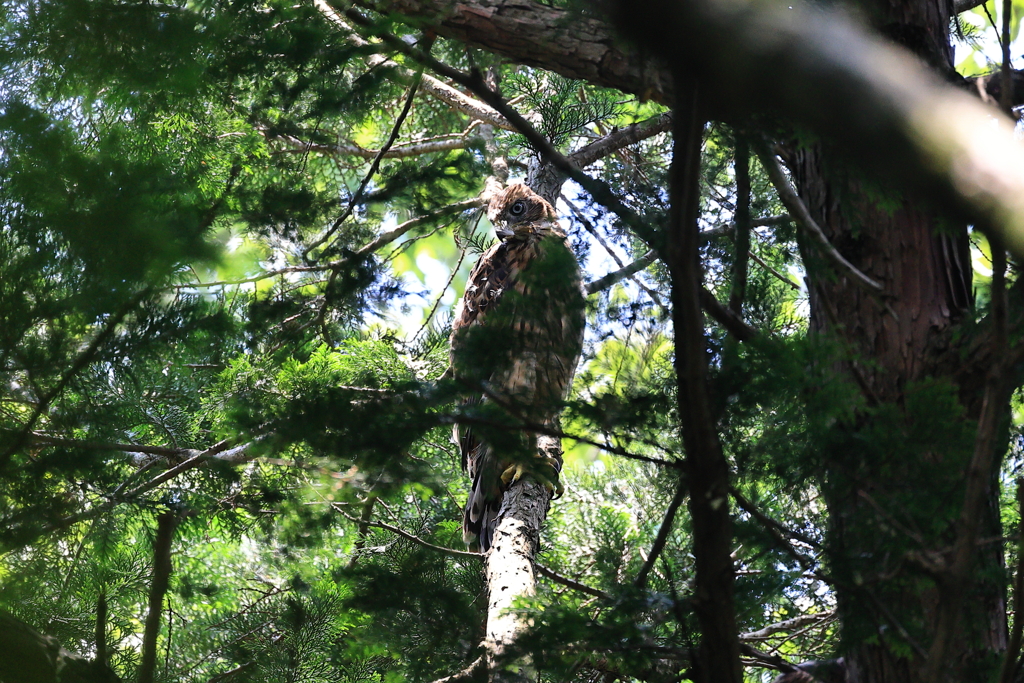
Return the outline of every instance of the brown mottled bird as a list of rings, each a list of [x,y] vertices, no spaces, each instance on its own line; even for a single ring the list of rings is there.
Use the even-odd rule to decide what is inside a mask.
[[[513,184],[492,198],[487,213],[501,241],[483,254],[472,272],[452,325],[451,364],[455,379],[473,387],[481,387],[481,395],[465,400],[464,411],[486,416],[497,407],[527,424],[554,425],[581,354],[585,324],[584,301],[578,264],[558,223],[553,206],[523,184]],[[526,472],[555,490],[561,463],[537,454],[536,435],[478,426],[471,429],[457,425],[454,435],[460,447],[463,465],[473,482],[464,514],[463,529],[467,546],[485,552],[490,548],[496,518],[506,489]]]

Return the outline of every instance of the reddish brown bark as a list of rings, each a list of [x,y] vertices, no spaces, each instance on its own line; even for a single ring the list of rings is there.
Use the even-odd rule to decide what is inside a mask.
[[[699,255],[700,164],[704,119],[700,113],[696,85],[680,86],[674,114],[674,142],[671,172],[671,194],[670,223],[666,238],[665,259],[672,276],[672,314],[675,344],[674,361],[677,379],[677,397],[686,455],[686,473],[689,490],[688,506],[692,523],[695,578],[692,602],[701,630],[701,640],[692,674],[698,683],[739,683],[742,679],[734,597],[734,572],[732,562],[733,538],[729,504],[729,466],[723,454],[711,405],[707,376],[707,346],[700,300],[703,278]]]

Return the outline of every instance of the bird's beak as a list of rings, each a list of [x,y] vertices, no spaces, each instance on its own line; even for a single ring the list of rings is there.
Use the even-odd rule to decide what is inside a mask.
[[[509,229],[505,224],[500,226],[495,226],[495,231],[497,236],[501,239],[509,238],[515,234],[513,230]]]

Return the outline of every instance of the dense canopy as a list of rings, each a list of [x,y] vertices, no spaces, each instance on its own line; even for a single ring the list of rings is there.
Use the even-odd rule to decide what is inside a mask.
[[[870,0],[802,5],[716,0],[626,2],[373,0],[21,0],[0,11],[0,681],[322,682],[476,680],[767,682],[803,667],[823,682],[1023,681],[1020,610],[1022,380],[1024,155],[1008,117],[1024,99],[1011,58],[1024,6],[992,1]],[[475,261],[497,241],[484,207],[509,182],[525,182],[553,205],[583,275],[587,314],[583,354],[558,421],[542,424],[489,394],[494,384],[449,370],[451,320]],[[515,619],[493,606],[502,555],[468,552],[461,525],[469,488],[452,426],[496,444],[529,437],[564,460],[559,500],[527,477],[509,489],[536,499],[525,560],[533,585],[508,597]],[[524,343],[500,332],[478,339],[479,353],[521,351]]]

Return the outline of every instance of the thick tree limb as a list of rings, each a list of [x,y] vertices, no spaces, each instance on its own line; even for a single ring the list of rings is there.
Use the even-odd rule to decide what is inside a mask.
[[[671,273],[678,411],[686,454],[686,480],[693,533],[693,550],[695,570],[693,604],[701,634],[696,666],[698,682],[739,683],[742,679],[734,597],[734,570],[731,556],[733,541],[729,501],[729,465],[722,451],[707,384],[708,358],[700,295],[703,289],[699,255],[700,166],[704,119],[696,85],[684,76],[678,79],[673,128],[673,154],[670,172],[670,211],[664,259]]]
[[[455,3],[438,0],[360,0],[356,3],[386,15],[399,15],[413,18],[420,25],[425,22],[439,35],[507,57],[519,63],[541,67],[571,79],[580,79],[667,103],[671,90],[669,74],[649,58],[621,50],[609,25],[604,21],[531,0],[473,0]]]
[[[680,3],[664,0],[618,1],[616,18],[669,64],[714,87],[715,105],[722,116],[742,115],[754,109],[767,110],[815,130],[869,172],[897,182],[962,217],[999,231],[1016,254],[1024,256],[1024,151],[1014,138],[1012,122],[963,92],[945,84],[906,51],[865,33],[841,14],[784,3],[754,3],[707,0]]]

